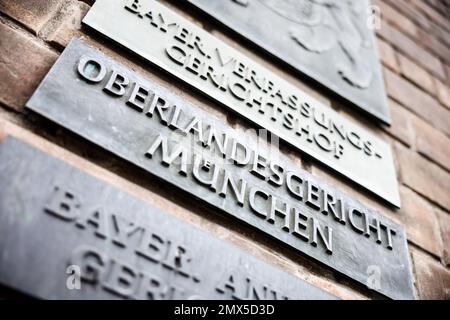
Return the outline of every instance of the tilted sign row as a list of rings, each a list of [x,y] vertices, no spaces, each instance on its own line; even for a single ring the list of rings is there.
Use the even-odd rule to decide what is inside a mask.
[[[206,94],[301,150],[363,186],[396,206],[400,207],[400,201],[393,159],[389,145],[341,116],[334,111],[240,53],[187,20],[153,0],[139,1],[119,1],[97,0],[83,20],[88,25],[127,48],[186,82]]]
[[[215,207],[217,212],[226,213],[366,285],[375,267],[381,279],[373,289],[392,298],[412,298],[413,291],[406,239],[403,228],[319,180],[297,166],[277,149],[273,150],[266,144],[259,143],[243,131],[233,129],[223,122],[128,69],[77,40],[73,40],[65,50],[28,102],[27,107],[194,196]]]
[[[370,6],[370,0],[323,1],[307,0],[223,0],[219,1],[203,0],[184,0],[192,3],[224,24],[303,73],[316,80],[370,114],[387,123],[391,120],[375,41],[374,30],[380,22],[375,8]],[[270,27],[266,24],[270,21]]]
[[[231,299],[335,299],[335,297],[236,248],[122,191],[32,147],[12,137],[0,144],[0,235],[0,282],[6,285],[36,297],[48,299]]]

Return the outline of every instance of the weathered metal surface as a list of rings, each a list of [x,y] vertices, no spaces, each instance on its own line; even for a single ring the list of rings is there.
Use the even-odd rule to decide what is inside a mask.
[[[375,278],[374,290],[393,298],[413,298],[413,292],[406,238],[403,228],[299,168],[292,161],[264,143],[259,143],[246,131],[233,129],[207,112],[193,106],[167,90],[144,78],[77,40],[73,40],[65,50],[27,103],[27,107],[164,180],[193,196],[213,206],[217,212],[228,214],[309,256],[364,284]]]
[[[146,299],[228,299],[232,298],[253,299],[337,299],[332,295],[266,263],[235,247],[128,194],[14,138],[8,138],[0,146],[0,235],[0,282],[34,296],[46,299],[113,299],[117,298]]]
[[[218,1],[204,0],[186,0],[259,46],[305,74],[316,80],[365,111],[386,123],[390,123],[390,115],[373,31],[368,26],[375,27],[379,18],[368,0],[333,1],[297,0],[247,0],[243,1],[229,0]]]
[[[179,78],[265,129],[395,205],[400,206],[398,187],[390,146],[292,85],[164,6],[152,0],[136,2],[123,0],[117,1],[97,0],[83,20],[88,25],[127,48]]]

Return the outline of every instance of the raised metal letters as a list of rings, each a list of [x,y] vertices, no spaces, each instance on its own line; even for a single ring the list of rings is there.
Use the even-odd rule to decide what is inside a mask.
[[[122,191],[32,147],[14,138],[8,137],[0,146],[0,282],[34,296],[46,299],[240,299],[335,299],[335,297],[236,248]]]
[[[400,201],[394,165],[389,145],[354,124],[266,69],[258,65],[240,53],[180,16],[153,0],[131,1],[122,0],[118,1],[97,0],[84,19],[85,23],[134,52],[164,69],[284,140],[378,195],[396,206],[400,206]]]
[[[374,39],[373,32],[369,27],[375,27],[378,18],[367,0],[334,1],[326,0],[249,0],[244,2],[231,0],[216,1],[206,0],[187,0],[221,22],[300,71],[318,81],[367,112],[387,123],[391,121]],[[266,24],[270,20],[270,29]]]
[[[231,215],[244,222],[364,284],[368,283],[371,268],[378,268],[380,280],[374,289],[392,298],[412,298],[413,294],[406,239],[403,228],[315,178],[281,155],[278,149],[274,150],[256,141],[245,132],[233,129],[204,111],[189,104],[173,94],[138,75],[77,40],[73,40],[65,50],[28,102],[27,107],[56,122],[89,140],[213,206],[221,212]]]

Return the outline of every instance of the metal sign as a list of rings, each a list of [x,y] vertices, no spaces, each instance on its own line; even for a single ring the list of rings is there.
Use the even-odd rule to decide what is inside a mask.
[[[180,16],[155,1],[119,1],[97,0],[84,19],[83,22],[132,51],[152,62],[265,129],[271,132],[292,145],[361,185],[399,208],[400,202],[397,181],[390,146],[373,135],[345,119],[336,112],[269,71]]]
[[[169,183],[214,208],[215,212],[231,215],[239,221],[249,225],[305,254],[366,285],[370,279],[375,281],[371,288],[391,298],[413,298],[413,288],[405,233],[403,228],[306,172],[275,149],[257,141],[244,131],[234,129],[205,111],[191,105],[181,98],[130,70],[77,40],[73,40],[65,50],[27,103],[27,107]]]
[[[225,25],[308,76],[319,82],[365,111],[386,123],[390,123],[390,116],[373,31],[380,17],[377,8],[370,6],[369,0],[332,1],[298,0],[225,0],[221,1],[201,0],[187,0]],[[270,27],[266,24],[270,20]]]
[[[16,139],[8,137],[0,146],[0,235],[0,282],[34,296],[47,299],[254,299],[337,299],[331,295],[246,253],[242,250],[216,238],[122,191],[32,147]]]

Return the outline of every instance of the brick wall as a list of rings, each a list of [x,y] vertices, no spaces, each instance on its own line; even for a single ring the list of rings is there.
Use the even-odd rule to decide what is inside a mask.
[[[394,152],[403,208],[397,210],[343,178],[284,144],[280,150],[304,168],[404,226],[407,232],[417,297],[424,299],[450,299],[450,18],[450,4],[443,0],[372,0],[381,8],[382,17],[381,29],[377,31],[378,45],[393,122],[390,128],[360,115],[355,109],[344,105],[331,94],[322,92],[299,74],[273,61],[270,57],[243,40],[238,40],[224,28],[176,1],[162,1],[167,5],[287,80],[388,142]],[[13,135],[100,178],[208,231],[243,248],[266,261],[283,269],[344,299],[369,299],[377,297],[365,288],[333,271],[299,255],[261,234],[207,210],[185,195],[173,195],[169,187],[155,179],[141,174],[126,162],[105,152],[52,123],[29,113],[24,108],[24,104],[72,37],[78,37],[134,70],[173,91],[187,100],[236,127],[249,128],[250,124],[209,99],[199,95],[156,68],[82,26],[80,21],[94,1],[58,0],[1,0],[0,6],[0,136]],[[16,297],[21,295],[6,288],[0,288],[0,297]]]

